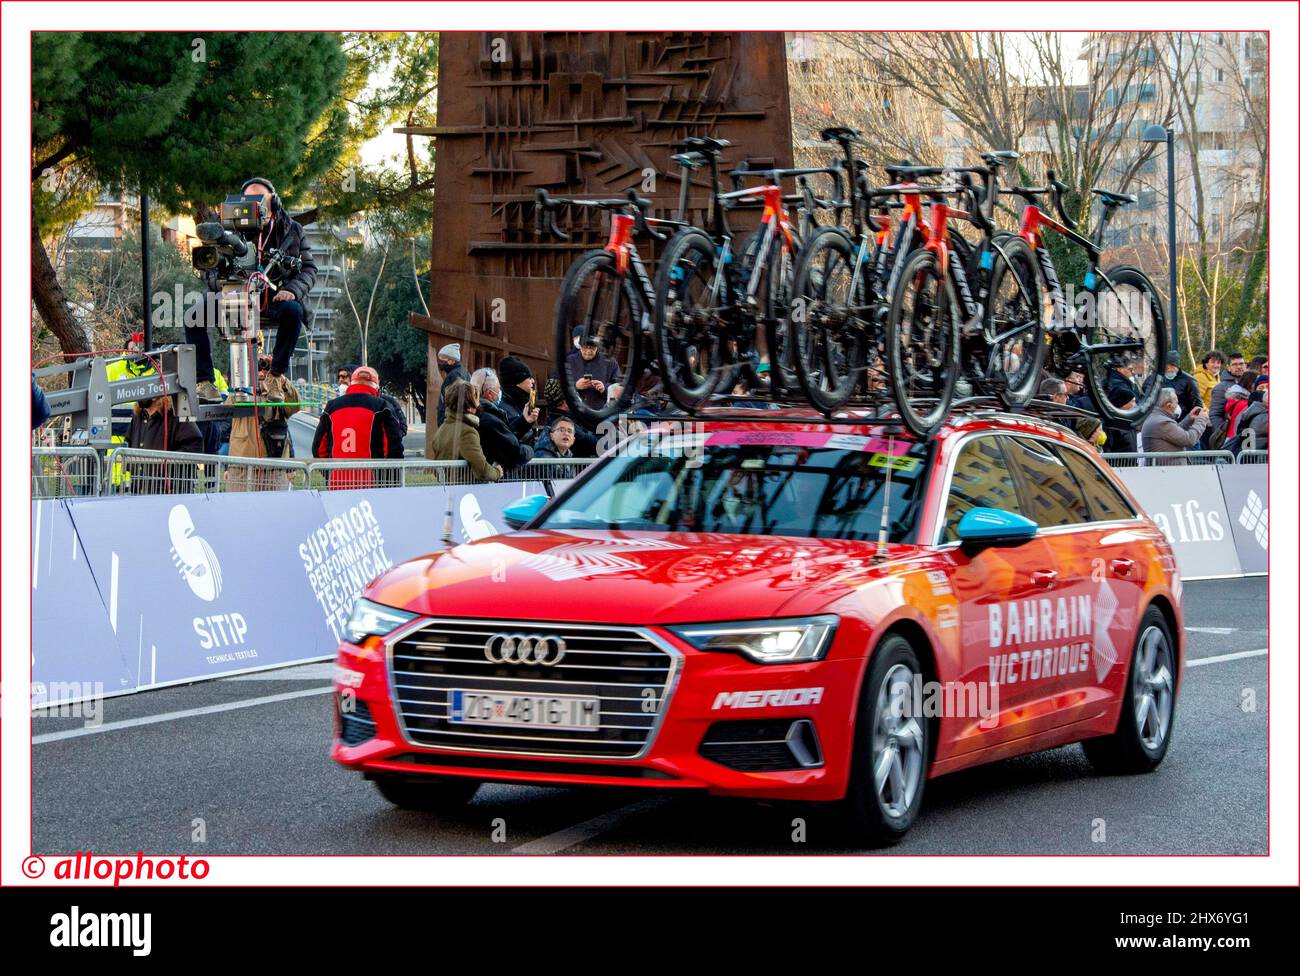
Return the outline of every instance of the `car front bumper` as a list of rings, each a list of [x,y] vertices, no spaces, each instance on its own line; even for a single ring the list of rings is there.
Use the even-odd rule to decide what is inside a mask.
[[[835,645],[821,661],[785,665],[758,665],[730,653],[698,652],[661,629],[643,628],[679,658],[653,731],[641,752],[633,758],[547,754],[512,741],[495,750],[431,747],[408,733],[395,699],[391,668],[392,642],[370,637],[363,646],[341,643],[335,679],[335,733],[331,756],[342,765],[369,775],[436,776],[543,785],[590,785],[703,790],[723,795],[816,801],[834,800],[844,796],[852,748],[852,731],[863,658],[836,654]]]

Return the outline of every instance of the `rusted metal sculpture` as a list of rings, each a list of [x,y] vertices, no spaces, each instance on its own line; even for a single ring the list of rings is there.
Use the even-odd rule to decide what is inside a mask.
[[[604,244],[606,231],[598,222],[570,227],[572,242],[536,239],[532,201],[538,186],[561,195],[616,195],[633,187],[656,201],[655,213],[667,214],[676,208],[680,176],[669,160],[674,145],[687,135],[712,135],[730,140],[734,147],[724,166],[743,160],[786,166],[793,164],[783,36],[778,33],[509,32],[443,34],[441,49],[437,126],[398,130],[437,138],[429,316],[411,314],[411,325],[428,332],[430,365],[442,343],[459,340],[467,369],[494,363],[510,352],[528,361],[540,379],[550,372],[552,315],[559,282],[575,254]],[[702,222],[709,198],[702,182],[690,197],[691,219]],[[428,403],[437,402],[438,370],[429,369]]]

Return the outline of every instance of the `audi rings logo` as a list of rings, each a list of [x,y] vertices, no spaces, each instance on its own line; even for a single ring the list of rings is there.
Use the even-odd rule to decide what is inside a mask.
[[[552,665],[558,664],[565,657],[566,647],[563,638],[521,634],[502,635],[498,634],[488,639],[484,646],[485,658],[492,663]]]

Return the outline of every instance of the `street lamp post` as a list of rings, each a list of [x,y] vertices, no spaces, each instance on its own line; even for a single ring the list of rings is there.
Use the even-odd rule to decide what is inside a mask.
[[[153,348],[151,304],[152,275],[151,271],[150,242],[149,203],[147,194],[140,192],[142,283],[142,302],[143,318],[142,325],[144,349],[149,350]]]
[[[1177,259],[1177,246],[1175,222],[1175,162],[1173,140],[1173,130],[1157,124],[1151,124],[1143,132],[1142,139],[1144,143],[1165,143],[1167,163],[1167,201],[1168,239],[1170,259],[1170,349],[1177,356],[1181,356],[1178,338],[1178,309],[1177,292],[1178,282]]]

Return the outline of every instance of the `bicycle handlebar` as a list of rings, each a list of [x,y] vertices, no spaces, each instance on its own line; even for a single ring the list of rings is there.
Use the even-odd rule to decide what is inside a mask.
[[[571,241],[571,235],[557,227],[554,220],[554,212],[562,206],[587,207],[625,213],[630,211],[636,222],[636,229],[659,241],[667,240],[667,235],[654,230],[646,219],[645,214],[652,204],[651,200],[639,196],[635,189],[630,189],[625,197],[615,198],[581,198],[553,197],[544,189],[538,188],[535,193],[536,207],[534,225],[535,234],[540,237],[549,234],[564,242]],[[659,219],[658,223],[675,224],[680,222]]]
[[[1077,226],[1076,222],[1067,214],[1063,205],[1063,194],[1072,188],[1068,185],[1056,179],[1056,172],[1050,169],[1047,172],[1047,182],[1051,189],[1053,204],[1060,222],[1070,230],[1076,230]]]

